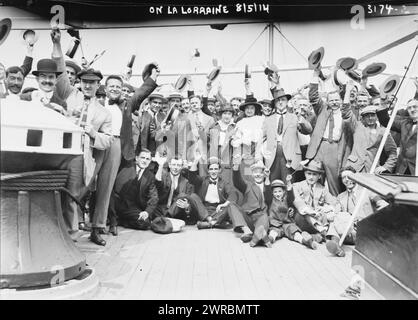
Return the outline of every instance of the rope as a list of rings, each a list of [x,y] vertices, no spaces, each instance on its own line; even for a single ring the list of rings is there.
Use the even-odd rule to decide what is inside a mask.
[[[253,42],[247,49],[239,58],[233,65],[234,68],[246,54],[253,46],[255,43],[261,36],[268,27],[268,25],[266,25],[259,35],[257,37]]]
[[[75,201],[81,208],[83,207],[80,201],[65,187],[67,183],[69,170],[53,170],[51,171],[38,171],[19,173],[1,173],[0,182],[1,180],[0,188],[2,192],[5,191],[58,191],[63,192]]]
[[[301,56],[304,61],[308,61],[308,59],[291,43],[278,27],[274,24],[274,27],[282,36],[296,52]]]

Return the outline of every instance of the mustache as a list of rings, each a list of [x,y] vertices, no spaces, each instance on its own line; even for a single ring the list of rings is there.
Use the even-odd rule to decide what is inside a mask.
[[[47,85],[52,86],[55,84],[49,81],[44,81],[40,83],[45,86]]]

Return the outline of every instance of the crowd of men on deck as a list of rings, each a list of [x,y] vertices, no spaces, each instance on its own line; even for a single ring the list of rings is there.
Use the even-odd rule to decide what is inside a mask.
[[[56,29],[51,31],[52,58],[40,59],[33,73],[39,88],[23,88],[25,79],[32,67],[31,46],[22,66],[11,66],[6,69],[2,99],[17,99],[29,101],[61,113],[84,130],[83,154],[66,163],[69,173],[67,188],[83,205],[63,195],[63,214],[70,233],[75,238],[80,230],[91,231],[90,240],[99,245],[106,245],[103,234],[118,235],[117,226],[166,233],[176,231],[185,224],[204,228],[231,228],[232,232],[242,233],[240,239],[251,246],[262,245],[269,247],[280,238],[285,237],[313,249],[324,242],[330,252],[338,256],[346,255],[339,242],[351,218],[362,188],[349,178],[353,173],[370,171],[396,100],[390,95],[381,95],[366,84],[361,85],[351,80],[329,92],[319,92],[321,69],[315,69],[307,89],[292,96],[283,90],[277,72],[268,75],[272,97],[258,100],[252,95],[249,78],[244,80],[245,98],[237,97],[227,100],[219,87],[214,98],[211,94],[213,83],[210,78],[202,96],[195,93],[191,76],[187,77],[187,94],[175,90],[164,96],[157,83],[160,70],[155,62],[144,67],[142,84],[137,88],[131,85],[123,75],[110,75],[104,79],[100,70],[82,68],[72,60],[65,60],[61,47],[61,33]],[[414,175],[416,169],[418,102],[416,94],[396,116],[374,174],[390,173]],[[369,192],[344,241],[347,245],[355,243],[357,222],[388,204],[375,194]]]

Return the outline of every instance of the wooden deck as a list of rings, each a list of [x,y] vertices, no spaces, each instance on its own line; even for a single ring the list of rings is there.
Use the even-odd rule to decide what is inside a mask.
[[[275,243],[271,249],[263,247],[252,248],[241,242],[238,235],[229,230],[199,230],[195,227],[187,226],[182,232],[165,235],[156,234],[151,231],[141,231],[119,228],[119,236],[105,235],[107,242],[106,247],[99,247],[88,241],[89,234],[85,233],[79,238],[77,245],[86,255],[88,264],[94,268],[100,280],[100,287],[93,299],[142,299],[146,300],[173,299],[189,300],[194,299],[210,300],[215,299],[235,299],[239,300],[264,299],[346,299],[339,296],[348,285],[353,274],[351,270],[351,247],[346,247],[346,258],[331,257],[323,244],[315,251],[283,238]],[[377,295],[369,289],[364,289],[360,299],[379,299]]]

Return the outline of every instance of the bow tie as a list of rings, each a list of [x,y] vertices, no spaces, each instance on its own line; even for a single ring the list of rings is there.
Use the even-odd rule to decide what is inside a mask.
[[[112,104],[120,105],[118,104],[122,101],[119,99],[109,99],[108,104],[110,105],[114,105]]]
[[[288,112],[285,112],[281,113],[277,112],[278,115],[283,116]]]
[[[212,184],[216,185],[217,181],[218,180],[215,180],[209,179],[209,184]]]
[[[85,96],[84,97],[84,101],[87,101],[91,100],[91,97]]]

